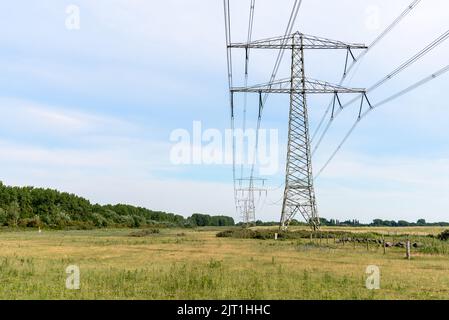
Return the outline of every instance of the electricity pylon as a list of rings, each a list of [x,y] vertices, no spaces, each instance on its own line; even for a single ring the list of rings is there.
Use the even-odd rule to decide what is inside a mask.
[[[278,80],[263,84],[252,86],[231,88],[232,94],[239,92],[249,92],[263,94],[278,93],[290,95],[289,125],[288,138],[286,170],[285,186],[281,218],[281,228],[285,230],[298,212],[302,215],[305,220],[309,223],[313,230],[318,230],[320,224],[316,202],[313,180],[307,101],[307,94],[334,94],[332,117],[337,103],[342,107],[338,94],[363,94],[361,104],[362,106],[365,98],[369,104],[365,89],[349,88],[321,81],[310,79],[305,76],[304,59],[304,50],[313,49],[347,49],[345,69],[346,74],[349,55],[355,60],[352,49],[367,49],[364,44],[351,44],[333,40],[306,35],[297,32],[292,35],[255,41],[248,43],[238,43],[230,44],[228,48],[257,49],[268,49],[291,50],[291,75],[289,79]]]
[[[237,208],[240,212],[241,217],[244,224],[248,226],[256,222],[256,218],[255,193],[259,193],[259,199],[264,193],[266,196],[267,190],[263,188],[255,187],[255,181],[264,186],[265,182],[265,179],[251,177],[249,178],[243,178],[237,179],[239,187],[236,190]],[[249,187],[246,187],[246,183],[248,183]]]

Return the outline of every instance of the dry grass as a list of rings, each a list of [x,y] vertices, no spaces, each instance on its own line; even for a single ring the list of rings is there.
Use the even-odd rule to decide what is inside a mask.
[[[405,261],[403,249],[388,249],[386,256],[380,247],[372,247],[367,251],[365,245],[341,245],[323,242],[321,247],[309,244],[308,240],[293,241],[247,240],[214,237],[218,229],[198,230],[161,230],[161,233],[141,238],[129,237],[130,230],[71,231],[17,232],[0,232],[0,298],[73,299],[215,299],[220,298],[237,299],[449,299],[449,255],[415,254],[414,260]],[[81,291],[72,291],[65,289],[65,269],[70,263],[81,267]],[[365,270],[368,265],[378,265],[381,270],[381,290],[371,291],[365,288]],[[372,231],[386,233],[423,234],[440,232],[439,228],[417,229],[359,228],[359,232]]]

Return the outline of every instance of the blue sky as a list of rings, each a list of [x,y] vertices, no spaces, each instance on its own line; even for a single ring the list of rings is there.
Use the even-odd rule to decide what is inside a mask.
[[[229,165],[176,166],[170,163],[170,133],[177,128],[191,130],[193,121],[201,121],[204,128],[227,129],[229,122],[222,1],[199,0],[187,1],[176,0],[160,1],[126,0],[18,1],[0,3],[0,71],[0,180],[7,184],[44,186],[76,193],[100,203],[123,202],[186,215],[196,212],[235,215],[232,187],[232,171]],[[365,119],[337,157],[316,183],[319,210],[323,217],[369,221],[374,218],[415,220],[425,218],[430,221],[449,220],[449,120],[446,92],[449,78],[444,76],[418,90],[375,111]],[[304,0],[295,28],[306,33],[352,42],[370,43],[411,1],[407,0],[388,1],[384,0],[360,1]],[[449,5],[445,0],[435,0],[430,3],[424,1],[363,60],[349,84],[356,87],[368,87],[448,29],[447,16]],[[270,190],[267,198],[259,202],[258,218],[278,221],[280,208],[276,203],[281,196],[282,172],[287,125],[288,100],[283,97],[270,97],[264,117],[263,128],[278,128],[281,144],[279,174],[267,177]],[[371,101],[376,102],[448,64],[449,42],[440,46],[419,62],[370,96]],[[293,1],[257,0],[253,39],[275,36],[283,34]],[[337,82],[343,69],[344,53],[307,53],[307,73],[310,77]],[[314,168],[318,169],[354,120],[358,110],[354,107],[347,109],[333,126],[314,160]],[[254,52],[251,62],[250,82],[266,82],[273,64],[273,53]],[[234,40],[245,41],[249,1],[231,1]],[[309,100],[312,130],[327,104],[329,97],[314,97]],[[70,3],[80,7],[80,30],[68,30],[65,25],[67,17],[66,8]],[[236,51],[235,60],[236,83],[242,82],[242,55]],[[249,124],[254,125],[256,102],[252,97],[250,101]],[[285,63],[280,70],[280,77],[289,74]]]

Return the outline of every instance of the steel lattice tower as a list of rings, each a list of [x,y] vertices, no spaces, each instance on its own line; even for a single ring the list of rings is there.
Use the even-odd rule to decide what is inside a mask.
[[[255,193],[259,193],[259,198],[263,193],[267,194],[267,190],[263,188],[265,183],[265,179],[258,178],[252,177],[254,178],[244,178],[236,179],[238,182],[238,188],[236,188],[237,200],[237,209],[240,211],[243,222],[246,225],[250,225],[256,222],[256,218],[255,213],[256,213],[255,202]],[[256,183],[262,185],[262,188],[254,186]],[[248,187],[244,186],[247,182]]]
[[[285,228],[288,222],[292,220],[298,210],[306,220],[310,222],[315,230],[319,224],[319,221],[315,198],[315,194],[313,184],[313,175],[311,158],[310,141],[305,78],[304,61],[303,36],[295,34],[292,40],[291,85],[288,140],[287,153],[286,177],[281,219],[281,227]]]
[[[246,43],[230,44],[230,48],[278,49],[283,50],[291,50],[291,75],[289,79],[278,80],[268,83],[247,87],[230,89],[233,94],[237,92],[270,93],[282,93],[290,95],[289,123],[286,169],[285,187],[281,218],[281,228],[285,229],[299,212],[315,231],[319,226],[319,219],[314,190],[308,115],[307,94],[334,94],[333,114],[337,103],[341,106],[339,94],[350,93],[354,94],[359,93],[366,97],[364,89],[347,88],[321,81],[309,79],[305,74],[305,66],[304,51],[311,49],[347,49],[345,72],[349,56],[355,59],[351,49],[366,49],[366,45],[358,44],[349,44],[338,41],[306,35],[297,32],[286,37],[273,38]]]

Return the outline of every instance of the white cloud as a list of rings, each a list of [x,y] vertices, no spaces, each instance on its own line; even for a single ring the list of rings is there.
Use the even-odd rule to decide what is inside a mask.
[[[33,168],[49,175],[49,179],[55,171],[60,175],[84,171],[91,177],[100,174],[128,173],[133,176],[149,176],[159,172],[178,170],[167,163],[170,145],[168,139],[166,141],[148,137],[147,129],[135,123],[110,116],[96,113],[82,112],[77,109],[58,106],[51,106],[26,100],[6,98],[0,98],[0,111],[3,115],[0,119],[0,126],[3,136],[0,140],[0,164],[3,169],[2,174],[7,184],[9,179],[15,179],[9,173],[25,172]],[[149,133],[156,134],[156,129]]]
[[[138,101],[147,108],[146,121],[152,125],[144,128],[133,122],[93,112],[105,106],[94,105],[91,112],[81,111],[78,106],[68,107],[50,106],[32,101],[0,98],[0,126],[4,135],[0,144],[0,165],[5,183],[42,185],[75,192],[101,202],[128,202],[181,213],[197,211],[233,213],[232,191],[228,185],[163,179],[163,171],[182,170],[168,163],[169,145],[155,128],[175,126],[174,109],[183,110],[183,125],[190,125],[193,119],[186,117],[200,101],[208,107],[197,112],[211,126],[228,116],[225,91],[222,101],[207,98],[208,92],[226,87],[223,15],[222,2],[206,0],[183,1],[107,0],[77,0],[81,12],[81,31],[69,33],[65,27],[65,2],[46,0],[35,2],[21,1],[0,3],[0,10],[8,13],[0,22],[0,38],[4,46],[0,66],[6,74],[1,81],[5,86],[15,82],[26,93],[43,89],[40,97],[59,95],[76,97],[85,102],[106,97],[112,100]],[[421,217],[438,220],[446,219],[444,211],[448,206],[445,196],[449,188],[448,161],[437,151],[435,158],[418,158],[419,151],[415,147],[406,158],[379,158],[377,149],[361,156],[356,153],[338,157],[317,185],[318,199],[322,214],[329,217],[366,218],[382,217],[391,219]],[[421,3],[381,44],[367,56],[353,81],[354,86],[369,85],[440,34],[447,25],[448,1],[435,0]],[[380,7],[380,27],[386,26],[409,4],[411,0],[384,1],[322,0],[304,1],[296,26],[307,33],[354,42],[370,42],[381,31],[366,29],[366,7],[374,5]],[[446,80],[424,88],[413,99],[397,101],[397,108],[379,110],[361,125],[360,136],[378,140],[377,132],[397,136],[400,127],[443,139],[447,134],[446,126],[448,111],[434,104],[444,100]],[[283,33],[293,1],[257,1],[254,34],[254,39],[275,36]],[[392,92],[438,68],[449,53],[448,46],[444,46],[389,88]],[[315,57],[307,53],[307,72],[312,77],[329,79],[340,77],[343,59],[336,64],[328,54]],[[233,40],[242,41],[246,36],[249,1],[232,1],[233,17]],[[250,80],[265,80],[273,65],[272,56],[253,53]],[[271,193],[261,214],[266,220],[278,220],[280,206],[268,205],[277,201],[282,194],[281,189]],[[272,127],[286,125],[286,119],[280,119],[278,113],[286,111],[271,104]],[[242,75],[242,52],[235,55],[236,79]],[[171,99],[170,108],[151,103],[153,98],[165,101]],[[147,114],[154,115],[167,121],[156,121]],[[209,79],[215,76],[222,76],[222,82]],[[359,146],[371,143],[359,138]],[[383,90],[374,100],[389,93]],[[337,127],[339,133],[347,128]]]
[[[53,106],[27,100],[12,98],[4,98],[0,97],[0,111],[2,115],[0,119],[0,126],[10,132],[19,131],[26,134],[47,133],[56,136],[68,136],[92,134],[98,134],[107,130],[109,134],[115,132],[125,131],[129,134],[144,130],[135,124],[116,118],[105,115],[84,112],[75,107],[69,107]]]

